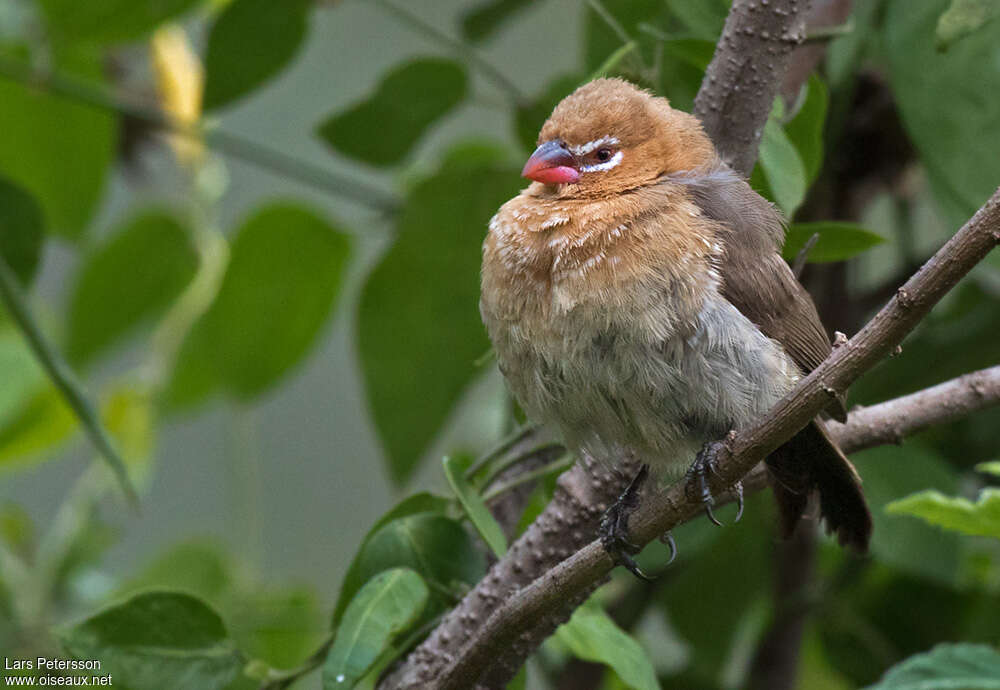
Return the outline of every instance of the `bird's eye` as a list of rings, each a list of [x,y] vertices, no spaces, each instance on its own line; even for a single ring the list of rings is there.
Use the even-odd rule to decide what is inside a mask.
[[[601,162],[605,162],[609,160],[612,156],[612,151],[608,148],[602,148],[597,150],[595,154],[596,159]]]

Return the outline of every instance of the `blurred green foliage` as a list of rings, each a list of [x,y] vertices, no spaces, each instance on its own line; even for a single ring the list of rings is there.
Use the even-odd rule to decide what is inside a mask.
[[[483,57],[499,38],[518,37],[536,4],[522,0],[468,0],[454,26],[428,26],[386,0],[384,21],[407,21],[434,46],[375,75],[361,100],[320,119],[314,143],[360,180],[374,168],[393,174],[396,203],[372,202],[371,225],[390,227],[386,245],[362,280],[357,305],[338,305],[357,257],[351,229],[295,197],[269,200],[231,228],[217,219],[226,177],[202,111],[245,106],[297,59],[322,14],[338,15],[340,2],[244,0],[0,0],[0,258],[28,293],[29,318],[80,376],[141,491],[156,472],[156,434],[172,413],[201,414],[214,396],[235,407],[259,400],[292,378],[319,345],[337,309],[351,308],[359,374],[392,481],[408,488],[472,384],[483,376],[488,342],[478,316],[480,245],[492,212],[523,185],[516,172],[554,104],[599,70],[626,77],[690,109],[729,9],[726,0],[607,0],[580,4],[579,60],[529,87]],[[0,647],[23,656],[60,653],[101,660],[125,687],[279,688],[321,667],[324,688],[366,686],[486,573],[488,549],[501,554],[509,539],[487,510],[495,499],[483,478],[502,474],[502,457],[469,476],[471,456],[457,448],[444,467],[454,496],[411,494],[375,524],[360,544],[343,581],[322,594],[337,601],[331,614],[309,588],[264,586],[239,555],[209,542],[179,542],[135,574],[112,572],[105,558],[129,522],[111,524],[101,508],[114,484],[97,462],[77,478],[49,524],[34,524],[19,504],[0,506]],[[1000,24],[989,0],[858,0],[850,30],[828,43],[825,59],[794,98],[774,104],[751,183],[789,216],[785,258],[792,260],[815,233],[804,278],[838,302],[836,329],[853,329],[991,195],[1000,180]],[[880,447],[856,455],[876,524],[871,556],[861,560],[821,540],[814,578],[793,603],[806,607],[798,688],[994,687],[999,668],[1000,558],[996,478],[973,467],[998,457],[996,409],[919,435],[901,447]],[[652,590],[618,574],[545,645],[511,687],[563,687],[582,659],[604,669],[583,674],[592,688],[745,688],[759,643],[790,606],[774,588],[780,575],[770,499],[760,494],[749,499],[745,520],[721,531],[697,520],[676,530],[682,553]],[[997,362],[1000,262],[993,256],[950,295],[892,357],[856,384],[851,398],[867,405]],[[81,423],[5,310],[0,308],[0,472],[14,473],[67,455]],[[125,177],[137,124],[187,126],[188,150],[171,138],[185,195],[128,199],[129,211],[111,224],[99,214],[112,170]],[[448,117],[484,101],[507,117],[508,129],[447,138]],[[62,300],[50,304],[34,286],[50,249],[73,255],[76,264]],[[516,524],[521,532],[551,496],[558,459],[548,458]],[[258,164],[285,170],[302,162],[255,141]],[[168,53],[150,37],[177,21],[191,39]],[[98,370],[129,344],[140,353],[111,379]],[[651,571],[665,565],[666,549],[654,545],[640,557]],[[336,63],[311,78],[320,87],[337,80]],[[503,101],[482,96],[491,85]]]

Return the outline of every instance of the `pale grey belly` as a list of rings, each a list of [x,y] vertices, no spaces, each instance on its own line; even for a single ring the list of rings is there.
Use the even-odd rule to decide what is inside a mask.
[[[722,297],[707,300],[691,337],[670,336],[652,344],[644,333],[630,333],[623,327],[598,332],[585,328],[569,314],[549,326],[561,337],[547,338],[545,347],[537,347],[538,339],[528,339],[522,348],[498,347],[499,358],[513,393],[532,418],[557,427],[569,447],[588,452],[599,460],[614,463],[626,452],[633,453],[668,477],[683,471],[704,442],[722,437],[729,429],[740,428],[758,417],[794,385],[798,371],[779,345],[765,336]]]

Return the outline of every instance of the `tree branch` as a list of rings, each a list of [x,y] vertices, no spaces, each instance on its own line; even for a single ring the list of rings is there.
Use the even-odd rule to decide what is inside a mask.
[[[611,564],[598,544],[591,542],[601,512],[620,493],[636,465],[627,459],[613,471],[586,457],[559,479],[555,496],[544,512],[477,586],[443,620],[433,633],[379,685],[382,689],[454,687],[503,687],[526,658],[606,576]],[[736,0],[695,107],[717,147],[736,168],[748,173],[756,156],[757,144],[787,63],[792,26],[797,27],[795,43],[802,35],[801,22],[809,3],[789,0],[772,0],[770,8],[748,0]],[[661,526],[694,516],[700,508],[688,504],[681,512],[675,494],[668,494],[658,525],[647,524],[642,536],[647,540],[666,530]],[[747,102],[737,123],[730,122],[737,112],[728,101],[728,95],[736,93]],[[766,476],[762,471],[747,478],[748,487],[764,487]],[[562,559],[583,546],[583,550],[561,563]],[[740,65],[741,69],[729,69],[726,65]]]
[[[852,339],[841,346],[756,424],[737,433],[731,433],[719,449],[717,475],[711,479],[716,492],[731,486],[806,424],[828,404],[831,397],[838,394],[890,352],[955,284],[1000,242],[1000,189],[897,293],[895,297]],[[541,620],[559,616],[568,601],[576,601],[587,594],[605,577],[614,565],[598,539],[593,541],[504,602],[488,619],[430,687],[441,690],[459,690],[476,686],[484,670],[491,666],[499,650],[505,650]],[[679,482],[652,501],[648,501],[634,514],[630,530],[633,541],[641,546],[676,526],[701,510],[700,502],[685,482]]]
[[[1000,365],[973,372],[924,390],[867,408],[858,407],[853,409],[846,423],[828,422],[826,428],[847,453],[888,443],[899,443],[906,437],[931,426],[953,421],[1000,400]]]
[[[751,173],[757,156],[760,137],[794,49],[805,39],[805,19],[811,3],[807,0],[735,0],[694,105],[694,114],[700,119],[722,158],[735,170],[746,176]]]

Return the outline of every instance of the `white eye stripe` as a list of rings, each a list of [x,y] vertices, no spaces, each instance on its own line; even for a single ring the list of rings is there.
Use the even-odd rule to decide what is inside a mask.
[[[613,146],[619,144],[619,138],[607,135],[600,138],[578,146],[568,147],[571,152],[577,156],[582,156],[591,152],[601,146]]]
[[[619,151],[606,162],[581,167],[579,172],[592,172],[608,170],[613,168],[620,164],[624,155]]]

